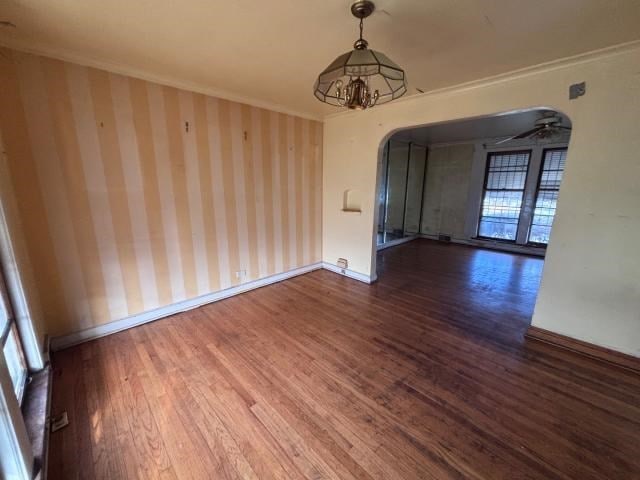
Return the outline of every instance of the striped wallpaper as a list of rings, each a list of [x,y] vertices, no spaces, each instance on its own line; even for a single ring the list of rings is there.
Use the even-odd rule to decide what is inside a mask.
[[[53,336],[70,333],[321,260],[322,123],[312,121],[52,59],[0,49],[0,127],[9,164],[10,179],[48,333]]]

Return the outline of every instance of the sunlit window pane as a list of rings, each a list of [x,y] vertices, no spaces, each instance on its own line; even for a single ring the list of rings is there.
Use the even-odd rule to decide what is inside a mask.
[[[539,244],[548,244],[552,225],[555,216],[558,192],[563,175],[565,166],[567,149],[554,149],[545,151],[544,155],[543,166],[540,177],[533,218],[529,235],[529,242]]]
[[[9,314],[9,310],[6,297],[0,288],[0,335],[2,335],[5,331],[10,320]],[[2,281],[1,277],[0,281]]]
[[[21,399],[27,372],[25,361],[23,357],[21,349],[18,343],[19,341],[15,327],[13,324],[8,333],[3,349],[3,353],[8,367],[14,390],[18,399]]]
[[[530,151],[521,151],[519,152],[493,153],[489,155],[480,219],[478,229],[478,236],[510,241],[515,241],[517,232],[530,156]]]

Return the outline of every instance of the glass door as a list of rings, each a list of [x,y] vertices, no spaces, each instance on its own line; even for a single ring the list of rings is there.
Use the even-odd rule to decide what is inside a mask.
[[[384,147],[383,154],[380,166],[380,178],[377,195],[377,201],[378,219],[377,226],[378,244],[382,243],[382,239],[384,236],[384,228],[386,212],[387,183],[388,163],[389,142],[387,142]]]
[[[427,149],[423,146],[412,144],[410,146],[406,196],[406,203],[404,229],[404,235],[414,235],[420,233],[420,225],[422,208],[424,181]]]
[[[385,146],[380,164],[380,181],[377,194],[378,222],[377,227],[377,244],[382,245],[405,237],[419,234],[421,230],[421,224],[424,184],[427,165],[427,147],[411,143],[390,140]]]
[[[390,141],[389,146],[387,172],[386,211],[384,229],[384,243],[404,237],[404,226],[406,194],[408,175],[409,145],[404,143]]]

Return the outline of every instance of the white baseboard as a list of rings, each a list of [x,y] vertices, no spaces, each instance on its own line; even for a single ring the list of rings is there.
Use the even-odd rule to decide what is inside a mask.
[[[544,257],[546,253],[546,249],[541,247],[535,247],[488,240],[474,239],[458,238],[452,237],[450,243],[465,245],[482,248],[501,251],[511,253],[518,253],[535,256]],[[420,237],[427,239],[439,241],[438,235],[432,234],[421,234]]]
[[[380,245],[377,245],[376,249],[378,251],[395,246],[406,243],[421,237],[417,234],[409,236],[393,240]]]
[[[326,262],[322,262],[322,268],[348,277],[365,283],[370,284],[377,279],[364,274],[347,269],[343,269],[333,264]]]
[[[51,351],[57,351],[87,341],[124,330],[149,322],[192,309],[271,284],[318,269],[326,268],[321,261],[313,264],[255,280],[223,290],[207,294],[134,315],[105,324],[51,339]],[[351,277],[359,280],[361,278]]]

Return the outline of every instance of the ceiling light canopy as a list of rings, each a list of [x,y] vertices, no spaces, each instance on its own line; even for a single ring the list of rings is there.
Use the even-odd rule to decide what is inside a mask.
[[[360,37],[354,44],[354,49],[336,58],[319,76],[314,87],[314,95],[321,101],[332,105],[361,110],[399,98],[407,91],[405,73],[401,68],[382,53],[377,51],[368,49],[368,43],[363,37],[363,20],[374,12],[375,7],[374,3],[368,0],[361,0],[353,3],[351,7],[351,12],[355,17],[360,19]]]

